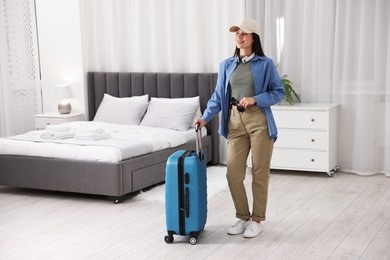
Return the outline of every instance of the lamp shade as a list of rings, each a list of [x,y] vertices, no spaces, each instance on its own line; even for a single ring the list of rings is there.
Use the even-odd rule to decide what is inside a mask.
[[[56,95],[60,100],[63,99],[72,98],[72,94],[71,90],[70,85],[56,85]]]

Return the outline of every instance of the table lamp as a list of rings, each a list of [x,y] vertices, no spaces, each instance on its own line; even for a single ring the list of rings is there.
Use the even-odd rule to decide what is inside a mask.
[[[70,103],[69,98],[72,98],[72,95],[70,85],[56,85],[56,92],[57,96],[60,100],[59,104],[58,105],[58,110],[60,114],[68,114],[70,113],[72,108]]]

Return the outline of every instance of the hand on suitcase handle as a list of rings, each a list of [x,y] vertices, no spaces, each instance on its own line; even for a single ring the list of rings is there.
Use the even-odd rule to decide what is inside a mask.
[[[202,127],[206,125],[206,124],[205,120],[201,119],[196,119],[194,123],[196,132],[197,130],[202,128]]]

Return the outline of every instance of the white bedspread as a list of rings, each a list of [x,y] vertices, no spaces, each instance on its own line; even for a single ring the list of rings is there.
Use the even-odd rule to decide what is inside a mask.
[[[79,140],[75,138],[61,139],[44,139],[40,137],[48,130],[41,130],[29,132],[25,134],[6,138],[0,138],[0,154],[33,156],[91,161],[112,162],[118,162],[122,160],[173,147],[176,147],[189,141],[195,139],[195,131],[192,129],[183,132],[168,129],[140,126],[130,126],[99,122],[83,121],[63,123],[62,126],[77,133],[85,133],[87,130],[92,132],[97,129],[104,129],[104,133],[109,133],[109,138],[97,140]],[[206,135],[204,130],[202,136]]]

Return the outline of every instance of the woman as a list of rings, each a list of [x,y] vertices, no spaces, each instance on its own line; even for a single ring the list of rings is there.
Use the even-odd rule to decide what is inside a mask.
[[[219,133],[225,137],[228,145],[227,174],[228,183],[238,219],[227,233],[232,235],[241,234],[247,238],[255,237],[262,231],[260,222],[265,220],[271,157],[273,149],[273,144],[277,137],[277,130],[270,106],[279,103],[283,98],[285,94],[283,85],[272,60],[264,55],[259,36],[259,25],[252,19],[246,18],[237,26],[231,26],[230,31],[235,32],[236,47],[234,56],[223,61],[220,66],[215,92],[208,102],[207,107],[201,119],[197,119],[195,123],[202,127],[221,111],[222,111]],[[246,171],[246,162],[250,149],[252,153],[252,183],[253,205],[252,213],[250,212],[244,182]]]

